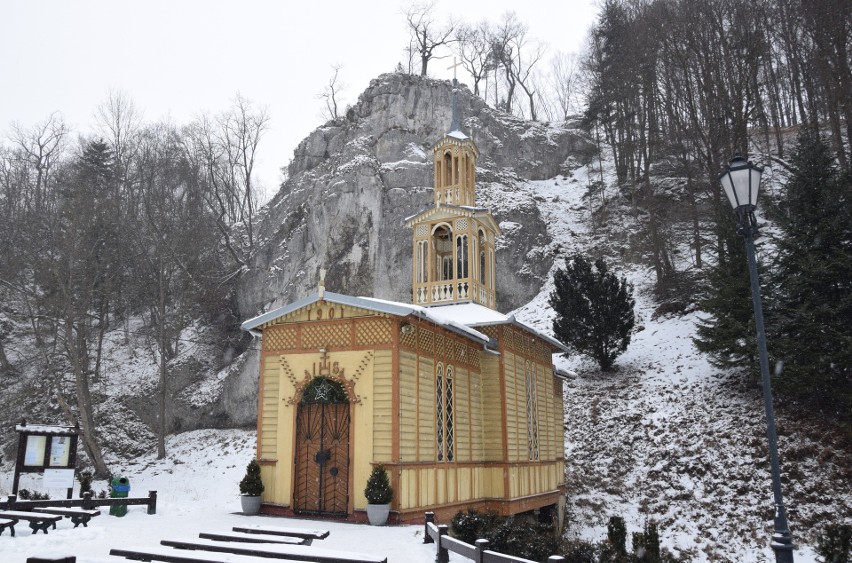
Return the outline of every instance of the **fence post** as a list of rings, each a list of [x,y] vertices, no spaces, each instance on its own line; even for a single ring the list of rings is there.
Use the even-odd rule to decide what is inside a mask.
[[[156,514],[157,502],[157,491],[149,491],[149,499],[147,513],[148,515],[152,515]]]
[[[489,541],[485,539],[479,539],[475,541],[475,547],[476,551],[475,556],[474,563],[482,563],[483,559],[483,552],[488,549],[489,545]]]
[[[563,563],[565,562],[565,558],[561,556],[553,555],[548,558],[547,563]]]
[[[423,544],[435,543],[434,542],[429,533],[429,524],[434,522],[434,512],[425,512],[424,525],[424,535]]]
[[[17,499],[17,495],[9,495],[7,498],[7,503],[6,510],[15,510],[15,504]]]
[[[437,543],[436,563],[449,563],[449,552],[447,548],[442,545],[442,538],[448,534],[448,525],[439,525],[438,528],[439,535]]]

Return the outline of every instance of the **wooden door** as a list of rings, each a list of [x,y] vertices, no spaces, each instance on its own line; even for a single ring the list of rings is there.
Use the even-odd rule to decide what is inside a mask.
[[[346,515],[348,511],[350,412],[348,403],[303,403],[298,406],[296,430],[295,484],[293,508],[294,512],[331,515]]]

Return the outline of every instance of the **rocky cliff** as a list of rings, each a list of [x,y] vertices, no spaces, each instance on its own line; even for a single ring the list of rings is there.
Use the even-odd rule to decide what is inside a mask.
[[[432,146],[446,133],[451,122],[451,82],[400,74],[385,74],[374,80],[344,117],[319,127],[298,146],[288,170],[288,179],[267,207],[259,231],[259,247],[247,273],[242,277],[238,293],[241,313],[246,318],[314,292],[321,267],[327,270],[326,286],[330,291],[411,302],[411,232],[404,227],[404,220],[432,202]],[[490,108],[461,85],[459,95],[463,129],[475,140],[481,154],[477,164],[477,205],[490,208],[505,232],[498,250],[498,308],[504,312],[524,304],[538,292],[553,260],[549,253],[541,251],[551,242],[535,201],[516,187],[521,180],[548,179],[567,171],[573,157],[589,151],[589,141],[569,127],[526,122]]]

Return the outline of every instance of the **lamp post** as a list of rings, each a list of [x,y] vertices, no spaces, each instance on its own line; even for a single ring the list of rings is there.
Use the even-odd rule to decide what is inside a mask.
[[[719,178],[725,192],[737,216],[739,232],[745,239],[749,268],[764,400],[771,467],[772,485],[775,505],[774,530],[771,546],[774,551],[777,563],[793,563],[793,544],[787,520],[786,509],[782,499],[776,430],[773,411],[765,332],[755,255],[754,240],[757,231],[754,213],[761,176],[763,169],[755,165],[738,154],[736,154]]]

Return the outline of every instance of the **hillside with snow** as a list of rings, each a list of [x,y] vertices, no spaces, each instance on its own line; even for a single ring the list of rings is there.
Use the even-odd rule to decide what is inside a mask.
[[[623,515],[632,533],[650,519],[659,522],[664,545],[690,561],[770,561],[772,502],[761,393],[742,373],[719,371],[691,343],[699,313],[691,298],[661,304],[653,292],[653,276],[638,243],[641,219],[633,206],[620,199],[607,163],[590,170],[589,141],[573,124],[533,124],[491,109],[462,89],[462,105],[483,157],[477,163],[477,203],[491,208],[505,236],[498,246],[501,300],[523,322],[551,334],[552,313],[548,305],[555,270],[574,251],[606,257],[613,271],[628,278],[635,287],[637,322],[631,345],[616,362],[618,370],[604,374],[582,357],[554,358],[557,366],[574,374],[565,392],[566,478],[568,485],[568,535],[596,541],[604,538],[608,518]],[[385,74],[373,83],[347,118],[325,124],[305,138],[289,168],[289,180],[259,216],[259,251],[238,284],[243,319],[314,290],[320,266],[337,272],[335,291],[404,301],[410,293],[410,236],[400,219],[431,200],[430,147],[449,120],[449,83]],[[137,317],[120,320],[106,333],[100,372],[91,385],[109,469],[130,476],[134,493],[160,490],[163,508],[155,518],[132,512],[126,520],[101,517],[84,530],[63,529],[44,537],[0,535],[0,561],[21,561],[38,546],[71,548],[86,561],[105,561],[109,545],[134,541],[155,542],[170,534],[220,530],[238,520],[237,482],[253,452],[254,432],[232,429],[252,427],[257,403],[256,342],[241,355],[222,345],[216,330],[195,319],[178,333],[176,357],[169,363],[170,433],[166,460],[153,460],[157,423],[158,361],[150,324]],[[829,522],[852,521],[852,463],[849,448],[830,427],[808,420],[789,405],[776,402],[784,492],[799,561],[814,561],[812,546],[816,532]],[[15,442],[14,423],[26,414],[33,422],[66,422],[66,413],[54,393],[57,383],[50,370],[62,374],[62,356],[36,346],[22,303],[6,303],[5,348],[16,371],[3,374],[4,395],[0,405],[0,495],[10,492]],[[331,544],[388,548],[389,561],[431,561],[433,554],[418,543],[418,528],[369,529],[362,526],[333,524]],[[592,181],[602,178],[608,187],[605,206],[588,198]],[[688,249],[673,249],[684,269],[690,260]]]
[[[652,293],[653,273],[649,267],[617,259],[617,242],[632,230],[630,209],[612,193],[607,224],[595,220],[586,195],[588,170],[581,166],[570,174],[545,181],[526,183],[526,188],[539,204],[556,248],[565,256],[575,251],[607,255],[612,269],[633,283],[636,302],[636,331],[626,352],[616,360],[617,371],[603,374],[594,363],[579,356],[556,359],[556,366],[574,373],[565,392],[566,464],[570,534],[596,541],[605,536],[609,516],[623,515],[631,531],[640,531],[647,520],[658,521],[665,546],[694,561],[767,561],[775,559],[768,544],[773,529],[773,509],[764,411],[760,387],[743,381],[744,374],[717,370],[692,344],[698,312],[694,303],[687,303],[682,312],[666,314]],[[824,525],[852,519],[852,461],[843,441],[829,426],[802,420],[799,413],[776,399],[783,494],[790,513],[790,527],[799,548],[797,562],[814,557],[807,545]],[[538,297],[516,311],[518,319],[549,333],[553,315],[546,302],[553,287],[553,271]],[[561,259],[553,267],[565,267]]]

